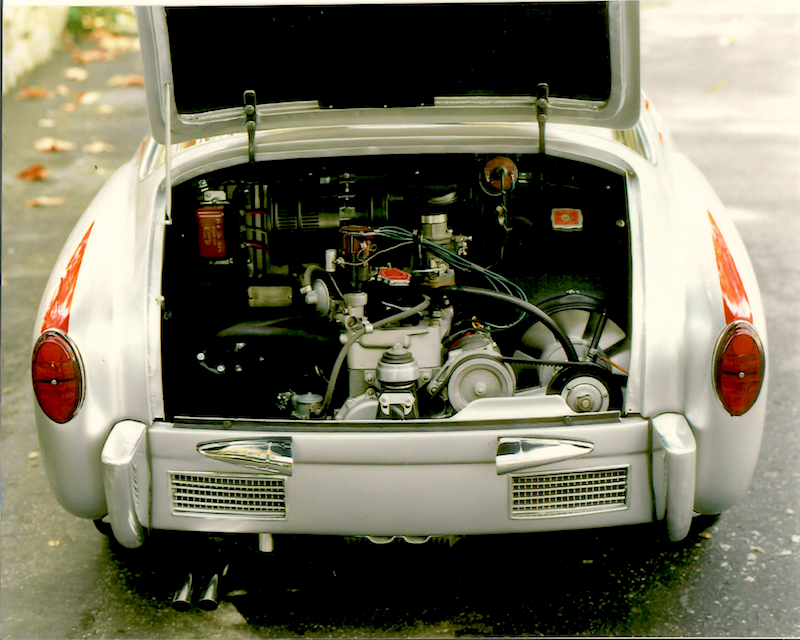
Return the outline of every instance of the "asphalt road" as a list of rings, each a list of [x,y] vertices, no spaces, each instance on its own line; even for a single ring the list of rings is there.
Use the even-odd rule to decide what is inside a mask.
[[[133,154],[147,130],[142,87],[110,88],[106,82],[115,74],[142,72],[137,53],[87,66],[91,76],[82,83],[63,80],[63,68],[74,65],[66,52],[23,79],[23,84],[100,92],[96,103],[69,113],[61,110],[68,97],[22,101],[14,91],[3,102],[2,359],[2,591],[0,595],[1,638],[188,638],[590,635],[722,636],[800,636],[800,436],[798,432],[800,261],[800,5],[792,2],[662,2],[643,5],[642,56],[644,87],[671,127],[679,145],[705,173],[730,210],[754,261],[768,313],[771,381],[767,429],[752,487],[743,500],[703,533],[676,545],[655,538],[652,526],[591,532],[464,539],[454,546],[366,545],[322,538],[311,550],[299,540],[285,540],[279,558],[267,559],[225,541],[176,547],[168,534],[152,539],[150,547],[134,553],[113,546],[88,523],[61,511],[50,492],[38,457],[28,370],[33,319],[46,278],[73,223],[113,169]],[[168,603],[181,578],[186,555],[200,559],[208,569],[232,563],[219,610],[175,613]],[[46,134],[77,143],[77,150],[44,156],[34,151],[33,142]],[[50,169],[50,181],[29,183],[15,176],[39,161]],[[64,205],[35,208],[24,203],[40,195],[67,197]],[[94,141],[109,143],[114,151],[98,155],[82,153],[81,146]],[[97,114],[100,103],[114,107],[114,114]],[[42,119],[56,120],[53,129],[39,126]]]

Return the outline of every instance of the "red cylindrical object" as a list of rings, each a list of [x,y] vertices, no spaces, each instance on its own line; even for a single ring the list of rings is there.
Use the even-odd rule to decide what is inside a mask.
[[[224,229],[224,209],[221,207],[201,207],[196,212],[196,216],[198,227],[198,234],[199,252],[200,256],[205,258],[222,259],[226,257],[226,245]]]

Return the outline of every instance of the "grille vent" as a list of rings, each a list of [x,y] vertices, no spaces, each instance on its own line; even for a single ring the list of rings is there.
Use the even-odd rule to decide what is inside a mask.
[[[511,518],[536,518],[586,514],[626,509],[628,505],[628,488],[629,466],[573,471],[552,472],[511,476]]]
[[[285,477],[267,477],[248,474],[219,474],[170,472],[170,486],[173,515],[206,515],[218,517],[240,517],[274,519],[285,519],[286,512]]]

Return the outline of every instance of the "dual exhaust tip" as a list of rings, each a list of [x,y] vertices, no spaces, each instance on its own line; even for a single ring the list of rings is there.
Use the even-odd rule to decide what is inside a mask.
[[[194,586],[194,578],[192,573],[189,573],[181,586],[175,594],[172,601],[172,608],[176,611],[185,612],[190,610],[195,605],[200,609],[206,611],[213,611],[217,609],[219,605],[219,589],[221,578],[224,578],[228,571],[230,565],[226,565],[221,573],[215,573],[201,592],[199,597],[193,604]]]

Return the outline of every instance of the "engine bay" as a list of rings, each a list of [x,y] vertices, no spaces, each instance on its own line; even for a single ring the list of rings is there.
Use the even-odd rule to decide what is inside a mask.
[[[581,413],[622,409],[630,356],[630,247],[625,175],[573,160],[541,155],[431,154],[302,159],[244,165],[209,173],[174,187],[172,224],[166,228],[163,276],[162,365],[166,417],[372,421],[449,418],[479,399],[559,393],[573,411]]]

